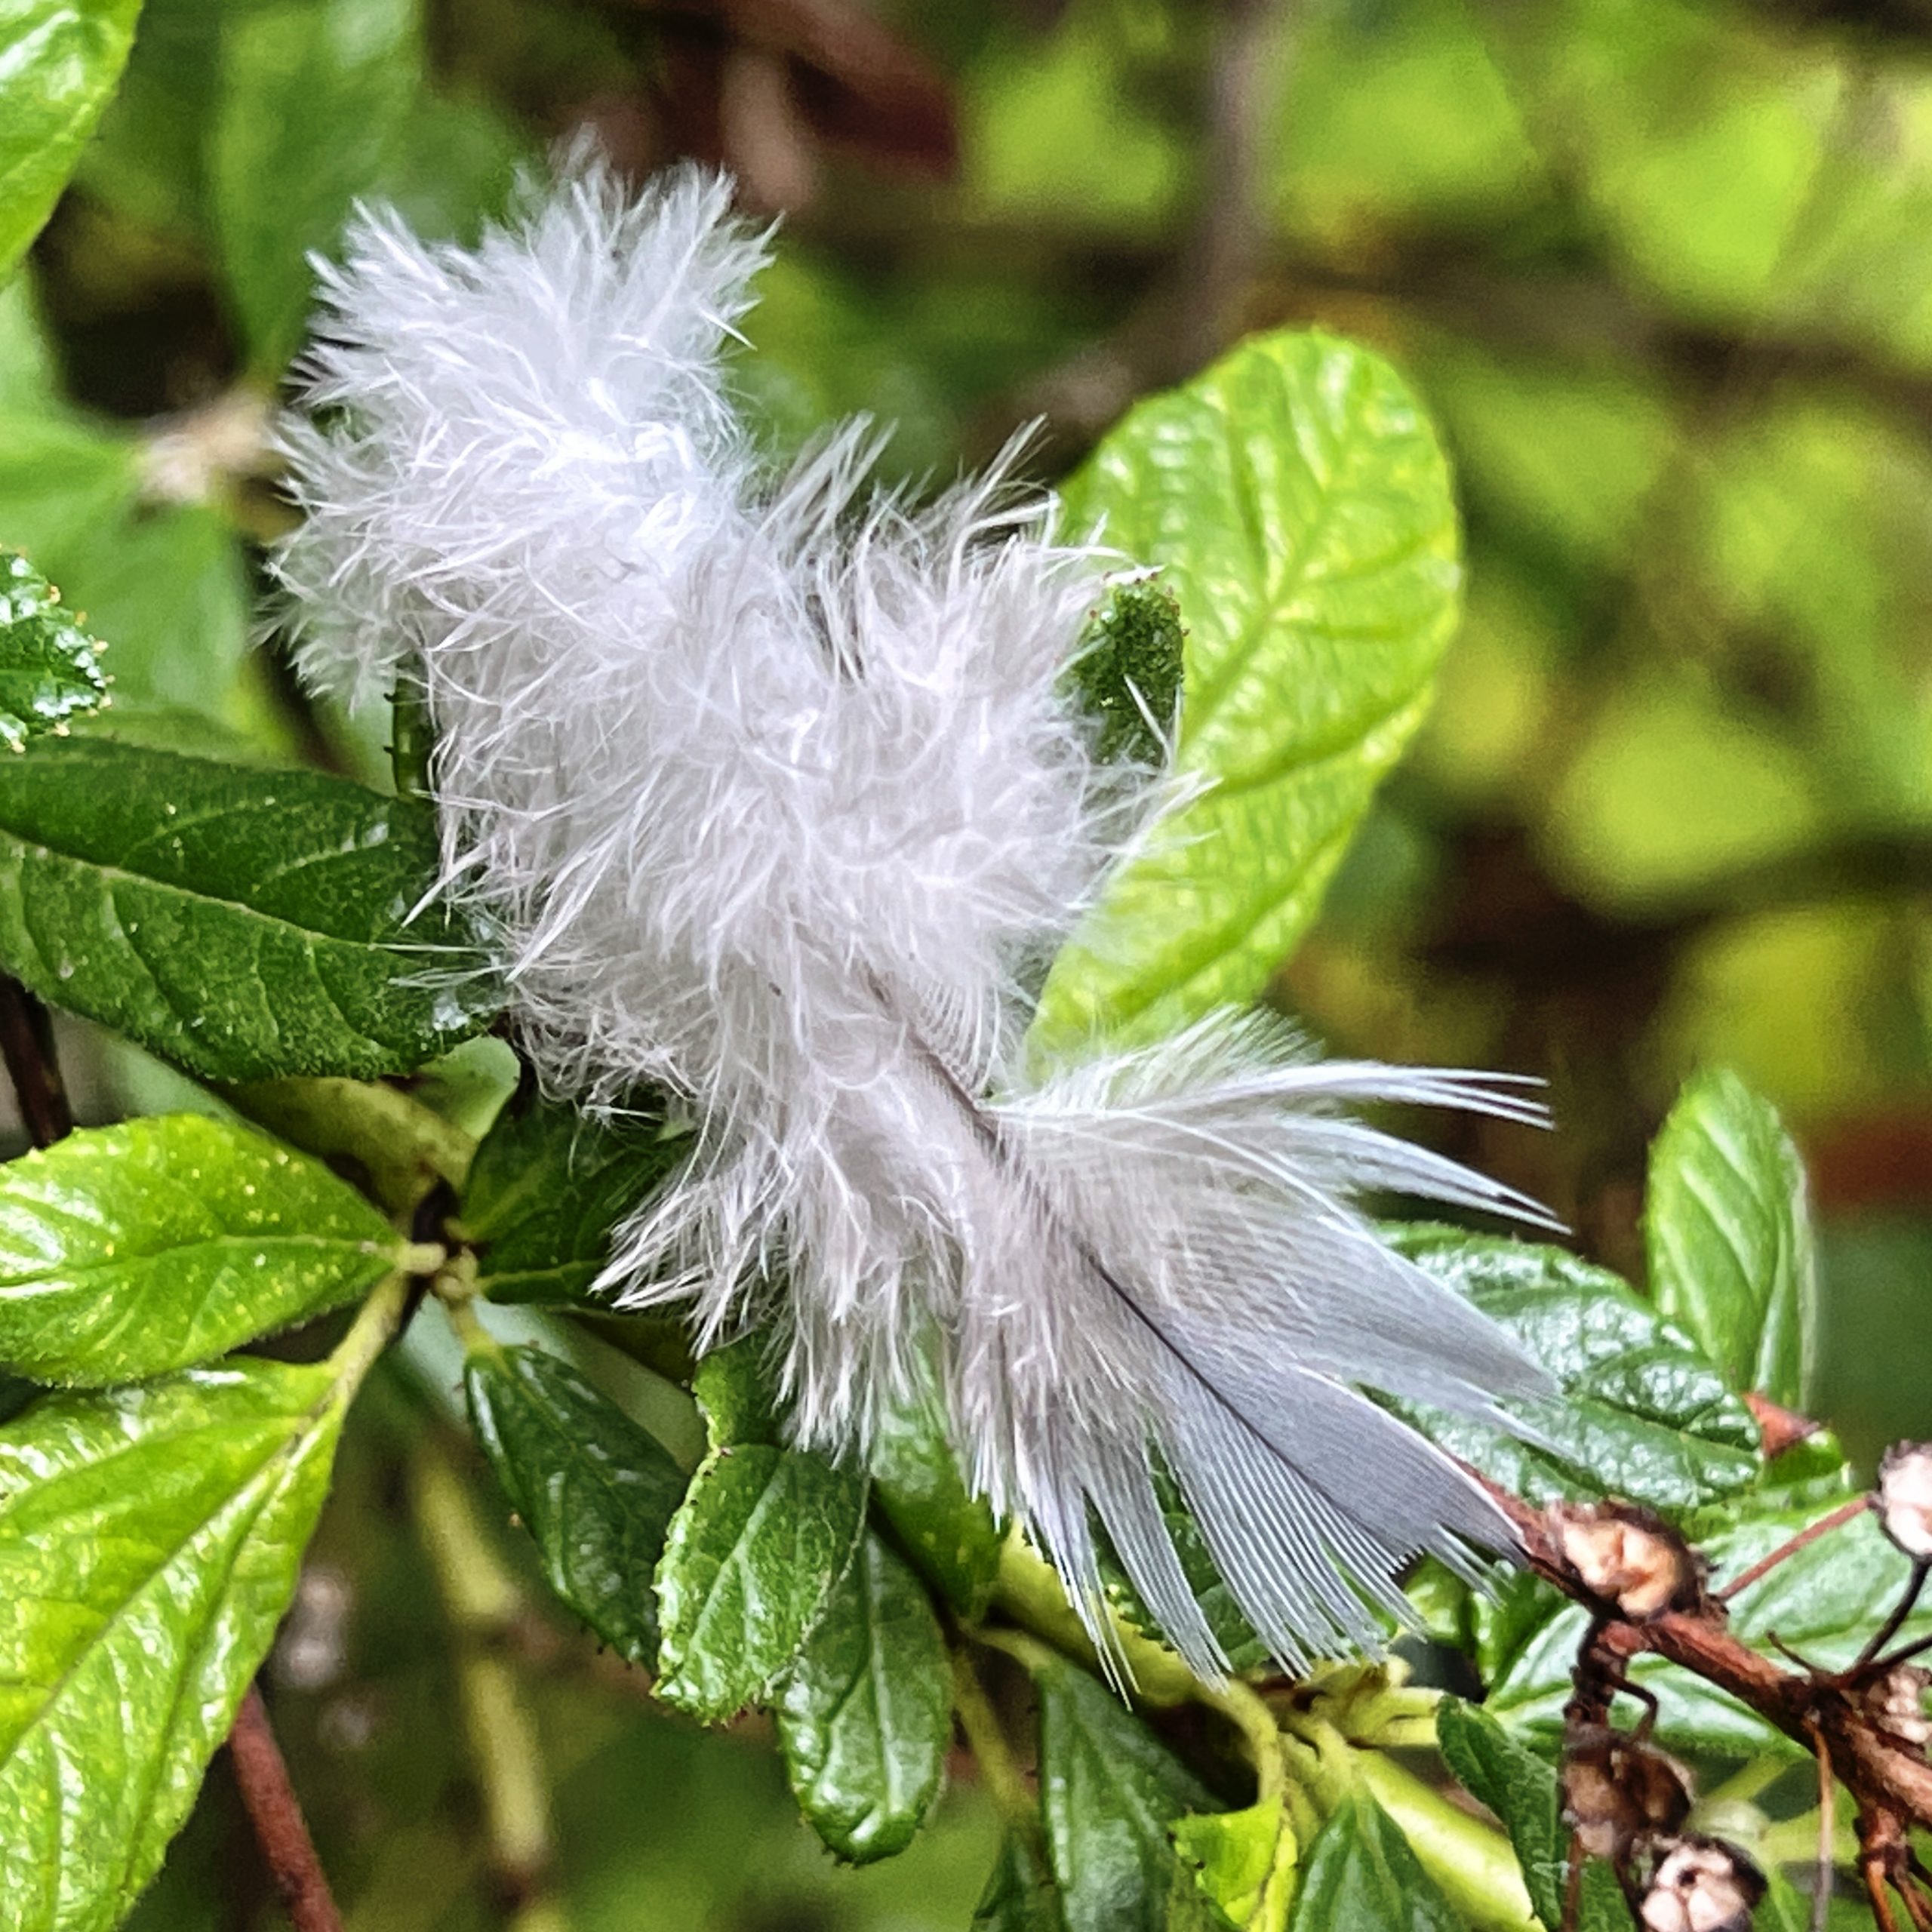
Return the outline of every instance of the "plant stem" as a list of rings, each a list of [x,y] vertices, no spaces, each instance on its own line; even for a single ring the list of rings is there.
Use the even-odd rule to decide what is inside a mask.
[[[1269,1802],[1284,1797],[1287,1777],[1280,1730],[1272,1712],[1257,1691],[1236,1678],[1219,1687],[1197,1683],[1193,1691],[1196,1701],[1225,1716],[1240,1731],[1245,1753],[1256,1774],[1257,1802]]]
[[[411,1300],[413,1283],[410,1275],[398,1271],[386,1278],[366,1299],[349,1328],[328,1360],[338,1389],[345,1396],[354,1392],[401,1327]]]
[[[243,1804],[279,1897],[294,1932],[343,1932],[343,1924],[258,1687],[251,1685],[241,1703],[228,1742],[231,1762]]]
[[[1505,1835],[1458,1807],[1380,1750],[1354,1752],[1359,1779],[1407,1838],[1417,1857],[1452,1905],[1476,1932],[1525,1932],[1537,1924],[1515,1852]]]
[[[1727,1601],[1811,1543],[1868,1509],[1872,1500],[1868,1494],[1847,1503],[1806,1527],[1755,1562],[1713,1595],[1718,1602]]]
[[[981,1780],[1008,1833],[1020,1838],[1035,1857],[1044,1863],[1045,1852],[1044,1832],[1037,1804],[1018,1765],[966,1648],[963,1645],[952,1652],[954,1706],[961,1731],[978,1766]]]

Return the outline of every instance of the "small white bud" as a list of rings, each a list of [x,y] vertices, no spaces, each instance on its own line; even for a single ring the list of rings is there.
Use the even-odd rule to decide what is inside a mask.
[[[1905,1553],[1917,1561],[1932,1560],[1932,1444],[1903,1442],[1894,1444],[1887,1452],[1879,1466],[1877,1496],[1878,1514],[1885,1534]]]
[[[1866,1709],[1875,1726],[1887,1737],[1909,1748],[1922,1751],[1932,1737],[1932,1724],[1924,1712],[1924,1694],[1932,1673],[1910,1665],[1899,1665],[1873,1684],[1866,1694]]]
[[[1697,1580],[1696,1563],[1687,1546],[1666,1525],[1646,1512],[1608,1504],[1583,1506],[1558,1512],[1561,1553],[1586,1588],[1615,1605],[1623,1616],[1637,1623],[1651,1620],[1694,1597]]]
[[[1706,1839],[1684,1839],[1670,1848],[1660,1860],[1641,1908],[1641,1921],[1647,1932],[1750,1932],[1753,1912],[1765,1888],[1761,1875],[1743,1856],[1722,1842]]]

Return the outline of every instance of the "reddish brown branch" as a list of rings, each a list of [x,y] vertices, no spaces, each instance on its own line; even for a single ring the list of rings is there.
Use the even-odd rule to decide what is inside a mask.
[[[228,1742],[235,1777],[257,1839],[294,1932],[343,1932],[343,1924],[258,1688],[251,1686],[240,1708]]]
[[[0,975],[0,1057],[4,1058],[29,1137],[36,1147],[48,1147],[72,1131],[73,1121],[56,1053],[51,1017],[44,1004],[23,985],[9,976]]]

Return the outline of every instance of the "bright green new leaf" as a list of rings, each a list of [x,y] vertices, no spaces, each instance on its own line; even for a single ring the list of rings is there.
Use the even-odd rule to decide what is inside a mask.
[[[1849,1664],[1906,1587],[1911,1566],[1866,1513],[1801,1549],[1730,1602],[1731,1634],[1770,1655],[1772,1635],[1825,1669]],[[1482,1662],[1491,1686],[1484,1708],[1512,1730],[1555,1737],[1589,1618],[1583,1609],[1544,1594],[1540,1618],[1517,1620],[1508,1646],[1493,1645]],[[1658,1739],[1669,1749],[1741,1758],[1771,1750],[1795,1753],[1800,1748],[1707,1683],[1647,1657],[1632,1665],[1632,1676],[1659,1699]],[[1718,1586],[1771,1551],[1824,1512],[1816,1508],[1756,1513],[1700,1542]],[[1899,1631],[1900,1644],[1932,1639],[1932,1604],[1922,1604]]]
[[[213,211],[222,267],[257,371],[278,372],[300,340],[311,297],[310,251],[333,250],[355,199],[377,189],[401,151],[422,82],[417,8],[409,0],[317,0],[315,4],[274,4],[232,16],[223,36],[220,83],[208,151]]]
[[[867,1534],[786,1677],[777,1707],[779,1740],[800,1810],[835,1854],[858,1863],[897,1854],[909,1844],[938,1795],[952,1735],[952,1683],[944,1637],[921,1580],[876,1535]]]
[[[1095,918],[1063,949],[1048,980],[1033,1038],[1043,1053],[1075,1051],[1099,1032],[1140,1040],[1161,1038],[1209,1008],[1252,1000],[1312,919],[1353,827],[1425,713],[1433,673],[1455,623],[1460,573],[1457,528],[1444,458],[1412,395],[1388,365],[1370,352],[1320,334],[1280,334],[1250,341],[1185,387],[1139,404],[1067,486],[1065,528],[1082,537],[1103,522],[1103,540],[1140,564],[1160,566],[1187,629],[1179,771],[1211,784],[1112,884]]]
[[[239,1344],[352,1301],[403,1262],[405,1244],[380,1215],[325,1168],[257,1134],[195,1115],[176,1115],[86,1130],[0,1168],[0,1365],[45,1383],[103,1386],[143,1379],[213,1359]]]
[[[1238,1811],[1189,1816],[1177,1821],[1172,1832],[1177,1851],[1198,1892],[1238,1932],[1284,1932],[1295,1887],[1298,1847],[1284,1801],[1278,1796]]]
[[[1561,1821],[1555,1770],[1482,1710],[1445,1697],[1438,1712],[1438,1740],[1446,1763],[1468,1791],[1497,1816],[1509,1835],[1537,1914],[1550,1932],[1563,1932],[1563,1900],[1567,1881],[1570,1833]],[[1614,1875],[1607,1866],[1596,1861],[1586,1868],[1576,1932],[1628,1932],[1630,1918]]]
[[[1292,1932],[1463,1932],[1457,1917],[1392,1821],[1364,1789],[1346,1796],[1318,1832],[1309,1850],[1290,1924]]]
[[[690,1136],[667,1128],[661,1114],[611,1127],[566,1107],[541,1102],[526,1106],[512,1101],[478,1144],[462,1201],[464,1230],[479,1250],[479,1290],[491,1300],[503,1302],[574,1302],[584,1300],[610,1257],[612,1232],[688,1152]]]
[[[559,1358],[529,1347],[478,1349],[466,1363],[465,1386],[474,1429],[512,1507],[537,1544],[546,1578],[561,1600],[627,1660],[648,1664],[655,1661],[659,1635],[652,1578],[672,1520],[685,1493],[686,1477],[663,1447]]]
[[[0,1892],[10,1932],[112,1932],[155,1871],[292,1596],[302,1552],[322,1502],[343,1411],[340,1384],[328,1365],[296,1367],[260,1361],[200,1371],[135,1389],[47,1396],[0,1430]]]
[[[1692,1334],[1736,1389],[1755,1391],[1793,1409],[1804,1402],[1815,1357],[1817,1292],[1816,1263],[1802,1162],[1774,1109],[1734,1075],[1721,1070],[1701,1075],[1685,1086],[1657,1139],[1651,1155],[1644,1223],[1651,1293],[1660,1310]]]
[[[863,1524],[866,1483],[811,1455],[765,1443],[716,1447],[700,1466],[672,1524],[656,1579],[660,1628],[659,1697],[706,1721],[719,1721],[764,1696],[798,1653],[851,1561]]]
[[[18,750],[29,737],[60,728],[74,714],[94,709],[103,702],[108,685],[97,657],[100,646],[72,620],[59,603],[59,592],[22,556],[0,549],[0,746]]]
[[[0,964],[51,1003],[97,1020],[200,1075],[237,1081],[294,1072],[365,1076],[411,1069],[478,1029],[496,999],[487,965],[457,917],[438,908],[416,912],[437,876],[436,833],[432,808],[315,773],[248,770],[106,742],[42,739],[0,764]]]
[[[51,211],[118,78],[130,52],[140,0],[0,0],[0,281],[10,275]]]
[[[1077,1665],[1055,1657],[1035,1671],[1040,1719],[1040,1783],[1051,1860],[1060,1894],[1066,1932],[1166,1932],[1168,1903],[1180,1868],[1169,1833],[1177,1818],[1212,1808],[1211,1795],[1112,1691]]]

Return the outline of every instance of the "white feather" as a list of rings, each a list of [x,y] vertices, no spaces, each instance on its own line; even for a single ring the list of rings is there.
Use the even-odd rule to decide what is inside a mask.
[[[1498,1331],[1377,1241],[1351,1202],[1363,1189],[1398,1188],[1464,1207],[1524,1208],[1507,1191],[1337,1111],[1381,1099],[1524,1112],[1509,1086],[1472,1076],[1310,1061],[1278,1022],[1227,1012],[1154,1049],[1096,1057],[1029,1083],[1017,1048],[1029,1013],[1019,968],[1070,930],[1146,819],[1062,694],[1062,675],[1101,588],[1106,558],[1051,541],[1052,503],[1017,501],[998,474],[918,509],[867,488],[872,437],[853,425],[782,474],[762,463],[734,416],[719,363],[764,250],[728,213],[728,184],[693,171],[663,177],[632,203],[590,162],[470,253],[422,245],[390,215],[364,216],[325,288],[321,333],[287,450],[305,520],[276,561],[308,675],[355,695],[380,691],[419,664],[437,724],[447,878],[501,934],[523,1048],[548,1086],[604,1106],[653,1081],[685,1097],[700,1128],[690,1166],[625,1229],[608,1278],[633,1304],[691,1296],[707,1340],[766,1315],[780,1323],[798,1437],[838,1453],[863,1447],[881,1407],[908,1386],[910,1351],[938,1337],[958,1444],[975,1484],[1040,1540],[1098,1628],[1096,1521],[1191,1664],[1211,1673],[1226,1663],[1183,1580],[1152,1486],[1156,1461],[1173,1472],[1246,1614],[1284,1661],[1372,1637],[1366,1604],[1394,1607],[1398,1569],[1423,1550],[1462,1561],[1463,1538],[1507,1547],[1508,1527],[1459,1470],[1358,1389],[1479,1412],[1542,1381]]]

